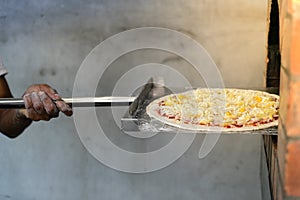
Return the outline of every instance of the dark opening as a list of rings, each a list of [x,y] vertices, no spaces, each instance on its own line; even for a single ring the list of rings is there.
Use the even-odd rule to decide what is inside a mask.
[[[268,87],[276,88],[276,90],[279,94],[280,76],[280,71],[281,59],[279,47],[280,40],[279,35],[279,13],[278,0],[271,0],[270,20],[268,36],[268,51],[267,56],[268,60],[267,64],[266,85]],[[273,173],[276,169],[274,165],[274,157],[276,161],[277,155],[271,155],[277,152],[277,136],[264,136],[264,152],[266,156],[266,161],[261,161],[266,163],[268,170],[269,187],[262,187],[262,199],[270,199],[265,197],[270,195],[271,199],[275,199],[274,191],[276,191],[276,188],[273,188],[273,186],[271,178]]]
[[[270,19],[270,23],[268,35],[268,53],[267,74],[266,83],[267,87],[274,87],[279,88],[280,78],[280,61],[281,61],[280,57],[279,44],[279,14],[278,1],[276,0],[272,0],[271,6]]]

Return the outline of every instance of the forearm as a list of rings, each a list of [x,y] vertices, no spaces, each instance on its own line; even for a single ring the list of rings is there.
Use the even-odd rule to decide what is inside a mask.
[[[1,132],[5,135],[11,138],[14,138],[21,134],[24,129],[30,125],[32,121],[33,120],[29,119],[22,114],[18,109],[0,109],[0,132]],[[6,81],[4,76],[0,76],[0,97],[3,98],[11,98],[12,96],[8,85]]]
[[[16,137],[23,132],[25,128],[29,126],[31,124],[32,120],[27,118],[20,112],[16,109],[4,109],[0,110],[0,132],[11,138],[15,138]]]
[[[64,113],[65,115],[70,116],[72,115],[72,110],[70,106],[65,103],[57,93],[57,91],[45,84],[36,84],[29,87],[24,93],[23,98],[25,105],[26,110],[12,109],[0,109],[0,132],[11,138],[14,138],[21,134],[24,130],[24,129],[30,125],[32,121],[38,121],[43,120],[47,121],[58,116],[60,111]],[[0,76],[0,98],[11,98],[12,96],[8,85],[6,81],[4,76]]]

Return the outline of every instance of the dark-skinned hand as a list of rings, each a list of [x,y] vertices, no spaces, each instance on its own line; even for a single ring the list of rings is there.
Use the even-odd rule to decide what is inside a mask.
[[[47,121],[51,119],[52,118],[58,117],[59,113],[60,112],[61,112],[68,116],[71,116],[73,112],[72,113],[72,108],[62,100],[62,98],[58,95],[57,91],[46,84],[36,84],[31,86],[27,89],[23,95],[23,99],[25,104],[25,109],[21,109],[20,112],[26,116],[28,118],[34,121],[38,121],[43,120]]]

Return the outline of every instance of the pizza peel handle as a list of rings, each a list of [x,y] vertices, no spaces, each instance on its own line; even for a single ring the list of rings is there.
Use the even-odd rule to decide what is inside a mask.
[[[115,106],[128,106],[137,98],[135,97],[116,97],[112,96],[114,97],[86,97],[66,98],[62,98],[67,104],[73,107],[94,107]],[[23,99],[19,98],[0,98],[0,109],[3,108],[11,109],[20,108],[25,108],[25,105]]]

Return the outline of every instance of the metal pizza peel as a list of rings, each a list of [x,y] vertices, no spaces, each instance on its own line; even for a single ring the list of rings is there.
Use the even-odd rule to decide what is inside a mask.
[[[124,132],[145,132],[145,134],[150,132],[185,133],[189,133],[210,134],[219,133],[221,132],[207,131],[194,131],[184,130],[164,124],[157,120],[151,118],[147,115],[146,111],[146,107],[154,100],[163,96],[168,95],[173,93],[173,91],[180,92],[184,91],[191,88],[170,89],[164,86],[164,82],[162,78],[158,77],[150,79],[138,92],[131,97],[114,96],[100,97],[86,97],[66,98],[62,98],[67,104],[74,108],[77,107],[97,107],[120,106],[128,106],[128,109],[121,119],[121,127]],[[7,109],[26,108],[23,99],[19,98],[0,98],[0,109]],[[222,132],[222,134],[242,134],[265,135],[277,135],[277,127],[271,127],[265,129],[249,131],[229,132]],[[271,93],[278,93],[278,88],[263,88],[261,89],[257,89],[255,90],[265,91]]]
[[[192,89],[194,88],[173,88],[171,89],[164,86],[163,79],[153,81],[156,83],[150,83],[144,87],[142,91],[135,101],[130,106],[128,110],[125,114],[121,120],[122,127],[123,131],[128,132],[149,132],[186,133],[209,134],[235,134],[268,135],[277,135],[278,131],[277,126],[257,130],[237,131],[233,131],[223,132],[211,130],[209,131],[192,131],[179,128],[168,125],[157,120],[149,117],[146,111],[147,106],[154,100],[163,96],[171,94],[175,92],[181,92]],[[251,88],[251,90],[255,90],[267,92],[273,94],[278,94],[280,88]]]

